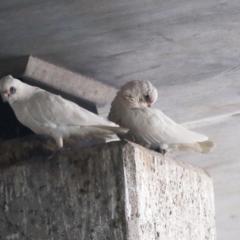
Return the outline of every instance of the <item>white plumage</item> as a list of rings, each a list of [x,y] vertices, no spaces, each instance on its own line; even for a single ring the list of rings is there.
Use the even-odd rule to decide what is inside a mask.
[[[74,103],[64,99],[60,96],[55,95],[36,87],[31,86],[20,81],[9,75],[0,80],[0,90],[2,99],[10,104],[17,118],[21,123],[29,128],[35,133],[49,136],[55,139],[58,147],[63,147],[63,139],[72,136],[82,137],[83,139],[88,138],[110,138],[112,135],[126,133],[128,129],[121,128],[116,124],[105,119],[80,107]]]
[[[120,89],[112,104],[108,118],[109,120],[129,129],[129,131],[125,138],[136,142],[141,145],[161,152],[183,150],[196,152],[209,153],[215,145],[213,142],[209,141],[207,136],[189,130],[175,122],[158,109],[150,108],[148,103],[149,99],[154,99],[155,102],[158,96],[154,93],[155,89],[149,81],[139,81],[135,80],[127,83]]]

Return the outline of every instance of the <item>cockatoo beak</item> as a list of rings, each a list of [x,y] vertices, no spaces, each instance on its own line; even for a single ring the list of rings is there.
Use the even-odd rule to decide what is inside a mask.
[[[10,95],[10,93],[6,90],[4,91],[3,92],[2,90],[1,95],[3,102],[7,102]]]

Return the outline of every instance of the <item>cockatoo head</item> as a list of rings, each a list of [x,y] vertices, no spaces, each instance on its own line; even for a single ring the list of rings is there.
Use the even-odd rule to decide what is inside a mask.
[[[19,100],[24,96],[24,91],[22,91],[22,90],[24,83],[23,83],[19,80],[14,78],[10,75],[3,77],[0,81],[0,91],[2,99],[5,102],[13,103],[14,101]]]
[[[147,107],[151,107],[157,99],[158,97],[158,93],[156,88],[152,85],[150,81],[133,80],[128,82],[124,85],[122,87],[120,90],[120,94],[128,101],[132,103],[138,104],[138,105]]]

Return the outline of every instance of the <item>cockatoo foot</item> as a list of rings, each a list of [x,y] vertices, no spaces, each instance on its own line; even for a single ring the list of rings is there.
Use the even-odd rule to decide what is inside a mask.
[[[68,150],[68,148],[61,147],[63,148],[59,148],[53,151],[51,155],[46,159],[49,160],[50,160],[50,159],[58,157],[62,152]]]
[[[167,151],[168,150],[162,149],[159,145],[155,150],[154,148],[155,151],[162,154],[163,155],[165,155]]]

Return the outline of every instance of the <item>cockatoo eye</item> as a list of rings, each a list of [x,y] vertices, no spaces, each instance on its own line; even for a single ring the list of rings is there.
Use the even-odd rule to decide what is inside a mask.
[[[144,98],[147,100],[149,100],[150,96],[147,94],[148,95],[144,95]]]
[[[12,86],[11,88],[10,86],[10,92],[13,96],[16,92],[16,88]]]

